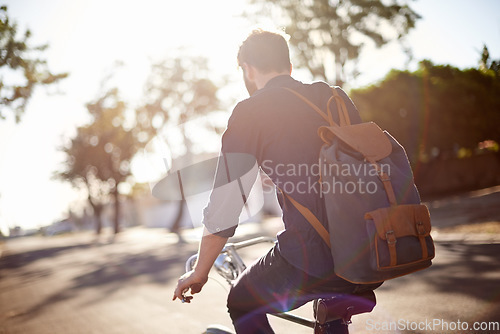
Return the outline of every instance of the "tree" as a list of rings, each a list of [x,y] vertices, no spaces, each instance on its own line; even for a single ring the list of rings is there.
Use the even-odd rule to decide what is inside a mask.
[[[161,133],[169,122],[173,124],[179,125],[197,116],[205,115],[217,109],[221,105],[217,95],[218,87],[209,79],[210,73],[206,58],[181,55],[174,58],[169,58],[152,65],[152,69],[146,84],[144,102],[142,106],[137,109],[137,121],[143,136],[151,138]],[[191,141],[183,132],[185,152],[190,152]]]
[[[19,122],[24,112],[26,106],[34,91],[35,87],[50,85],[59,81],[67,76],[67,73],[53,74],[48,69],[47,62],[39,56],[47,49],[48,45],[43,45],[34,47],[29,45],[29,39],[32,33],[27,29],[22,38],[18,39],[17,34],[17,24],[9,19],[6,6],[0,7],[0,68],[2,71],[0,77],[0,119],[5,119],[7,110],[14,114],[16,122]]]
[[[88,193],[88,200],[93,209],[97,224],[96,229],[98,235],[101,230],[101,213],[105,204],[114,198],[114,233],[118,233],[120,229],[119,222],[120,200],[119,185],[131,175],[130,162],[140,146],[134,130],[127,127],[125,115],[126,105],[120,98],[117,89],[110,89],[95,101],[86,105],[92,120],[90,124],[77,128],[76,136],[62,150],[66,155],[65,167],[63,171],[56,173],[57,177],[70,182],[77,187],[85,187]]]
[[[484,72],[492,71],[496,76],[500,76],[500,59],[494,60],[491,59],[489,51],[486,45],[484,45],[482,50],[481,57],[479,64],[479,69]]]
[[[351,96],[365,120],[373,120],[396,137],[406,149],[411,161],[415,163],[437,155],[443,156],[450,155],[455,156],[459,148],[473,152],[481,141],[490,140],[500,143],[500,134],[498,130],[500,123],[500,78],[491,72],[485,72],[475,68],[462,70],[448,65],[435,65],[428,61],[422,61],[418,70],[414,72],[392,70],[381,83],[364,88],[353,90]]]
[[[207,115],[220,107],[220,102],[217,96],[218,86],[209,78],[211,74],[207,64],[207,59],[203,57],[195,57],[182,54],[176,57],[169,58],[154,64],[145,89],[145,101],[141,107],[137,109],[137,121],[141,136],[150,139],[157,136],[168,142],[167,136],[174,126],[179,131],[183,142],[179,146],[183,146],[183,153],[177,153],[184,156],[184,163],[188,164],[192,157],[193,145],[191,138],[183,124],[198,116]],[[171,231],[180,235],[180,225],[185,205],[184,201],[180,201],[178,213],[172,224]]]
[[[346,81],[348,74],[356,76],[355,64],[351,64],[349,72],[346,70],[349,63],[355,63],[359,57],[366,41],[372,41],[378,48],[395,39],[400,40],[415,26],[415,21],[421,17],[407,5],[407,1],[391,0],[386,1],[376,0],[309,0],[305,1],[287,0],[268,1],[264,0],[250,0],[251,3],[262,5],[260,15],[268,15],[274,19],[284,17],[283,23],[286,28],[286,32],[291,36],[290,43],[295,50],[298,58],[298,66],[307,68],[315,78],[321,79],[341,85]],[[333,78],[331,73],[335,73]]]

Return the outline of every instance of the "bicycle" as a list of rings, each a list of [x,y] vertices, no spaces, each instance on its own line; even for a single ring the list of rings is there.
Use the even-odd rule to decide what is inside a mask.
[[[308,319],[288,312],[280,313],[273,313],[272,315],[295,323],[299,325],[310,327],[314,330],[314,334],[333,333],[344,334],[348,334],[348,325],[352,323],[351,318],[355,315],[372,311],[376,303],[375,293],[371,290],[356,294],[340,294],[333,297],[321,298],[314,300],[313,305],[313,309],[314,319]],[[251,239],[234,243],[227,243],[214,263],[214,267],[219,275],[221,276],[231,285],[246,268],[245,263],[236,250],[262,243],[275,243],[276,239],[269,237],[258,237]],[[213,325],[208,327],[204,334],[233,334],[230,330],[221,326]],[[190,257],[186,262],[186,272],[191,271],[193,268],[197,259],[197,254]]]

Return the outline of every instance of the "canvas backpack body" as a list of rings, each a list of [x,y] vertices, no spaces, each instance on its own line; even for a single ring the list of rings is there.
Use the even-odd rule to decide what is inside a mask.
[[[312,225],[330,247],[334,262],[335,274],[352,283],[375,283],[401,276],[429,267],[435,252],[432,238],[430,234],[431,228],[430,216],[427,207],[421,203],[420,197],[414,182],[411,167],[404,149],[388,132],[382,130],[373,122],[351,124],[345,103],[334,87],[325,113],[305,97],[290,89],[286,88],[309,105],[327,121],[329,125],[318,128],[318,134],[324,142],[319,154],[321,194],[324,198],[328,221],[328,231],[324,228],[311,211],[286,194],[285,195]],[[336,124],[332,118],[331,105],[334,105],[341,124]]]

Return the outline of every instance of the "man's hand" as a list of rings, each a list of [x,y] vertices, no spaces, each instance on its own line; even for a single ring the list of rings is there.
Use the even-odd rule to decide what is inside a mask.
[[[208,279],[208,275],[212,266],[226,243],[228,238],[215,235],[209,234],[209,232],[202,237],[199,249],[198,258],[194,270],[188,272],[181,276],[178,281],[177,286],[174,292],[173,300],[177,299],[177,298],[183,302],[189,303],[193,297],[191,296],[186,297],[185,295],[191,288],[191,294],[199,293],[207,281]]]
[[[191,303],[189,301],[194,297],[190,296],[185,296],[185,293],[191,289],[191,294],[195,294],[200,292],[202,288],[208,280],[208,276],[202,276],[198,275],[195,271],[190,271],[181,276],[178,281],[176,288],[174,292],[174,295],[172,300],[179,299],[183,302]]]

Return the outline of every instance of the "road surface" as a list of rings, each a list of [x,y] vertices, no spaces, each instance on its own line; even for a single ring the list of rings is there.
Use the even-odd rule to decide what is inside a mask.
[[[3,244],[0,260],[0,333],[47,334],[86,333],[158,333],[200,334],[208,324],[215,323],[232,326],[225,308],[227,285],[214,273],[201,294],[197,295],[191,304],[183,304],[171,300],[176,280],[184,271],[184,261],[197,250],[198,230],[186,231],[185,237],[188,243],[178,244],[175,236],[165,231],[138,227],[126,230],[111,243],[105,237],[98,241],[89,233],[51,237],[29,237],[12,239]],[[352,333],[441,333],[470,332],[473,325],[484,327],[476,333],[500,333],[500,331],[486,330],[487,326],[500,326],[500,239],[498,234],[455,233],[446,231],[436,234],[436,257],[431,268],[405,277],[386,282],[377,292],[378,303],[373,313],[353,317]],[[466,204],[457,204],[461,199],[450,199],[435,204],[435,225],[449,227],[454,212],[462,212]],[[279,223],[274,219],[261,224],[247,224],[239,227],[237,237],[241,238],[274,233]],[[273,317],[271,321],[277,333],[312,333],[309,329]],[[498,210],[478,208],[489,215],[485,220],[497,219],[499,204],[497,191],[478,201],[467,202],[472,216],[470,205],[487,202]],[[248,249],[244,256],[250,260],[265,252],[269,244]],[[295,312],[308,317],[313,313],[309,304]],[[446,214],[446,205],[453,211]],[[471,218],[469,222],[480,222]]]

